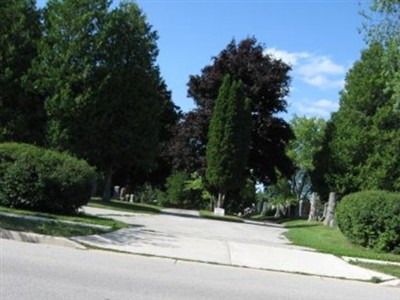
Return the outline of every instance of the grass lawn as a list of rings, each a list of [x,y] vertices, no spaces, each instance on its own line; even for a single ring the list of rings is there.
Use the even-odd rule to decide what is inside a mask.
[[[385,253],[381,253],[355,245],[348,241],[340,231],[338,228],[333,228],[325,226],[318,222],[308,222],[304,220],[298,220],[285,222],[283,224],[289,231],[285,233],[285,236],[296,245],[314,248],[320,252],[333,254],[339,256],[344,256],[366,258],[371,259],[392,261],[396,262],[400,262],[400,255]]]
[[[141,213],[156,214],[160,213],[162,208],[158,206],[146,204],[132,203],[124,201],[121,201],[113,199],[108,203],[106,203],[102,202],[100,198],[91,198],[90,203],[89,201],[88,206],[92,207],[108,209],[120,211],[123,211],[137,213]]]
[[[244,222],[244,220],[236,216],[227,215],[223,216],[215,216],[212,212],[204,210],[201,210],[199,211],[200,217],[210,219],[222,221],[235,222]]]
[[[351,264],[359,266],[363,268],[371,269],[372,270],[383,273],[387,274],[400,278],[400,268],[399,266],[391,265],[385,265],[381,264],[369,263],[357,261],[350,261]]]
[[[112,231],[127,227],[127,224],[114,220],[83,214],[85,213],[79,213],[75,215],[60,215],[23,210],[7,208],[0,205],[0,212],[16,214],[26,216],[35,216],[49,219],[52,221],[43,221],[31,220],[1,215],[0,218],[0,228],[5,229],[19,231],[31,232],[48,235],[70,237],[68,236],[88,235]],[[59,221],[67,221],[83,223],[95,225],[109,226],[112,229],[108,230],[97,228],[84,227],[77,224],[73,224],[63,223]]]

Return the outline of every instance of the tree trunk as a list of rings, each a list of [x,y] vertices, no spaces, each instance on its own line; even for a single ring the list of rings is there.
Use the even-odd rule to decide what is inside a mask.
[[[316,221],[317,219],[317,210],[319,199],[319,198],[318,194],[314,192],[311,197],[310,204],[310,211],[308,221]]]
[[[107,168],[105,176],[105,184],[103,192],[102,201],[105,202],[110,202],[111,194],[111,188],[113,171],[112,167],[108,167],[110,168]]]
[[[217,208],[223,208],[225,197],[225,193],[221,192],[220,192],[219,191],[218,196]]]
[[[301,217],[303,216],[302,211],[303,213],[303,200],[299,200],[298,203],[298,216]]]
[[[336,193],[332,192],[329,195],[329,199],[327,209],[326,217],[324,221],[324,225],[329,226],[333,226],[334,220],[334,211],[336,203]]]
[[[278,219],[279,218],[281,217],[281,206],[282,205],[278,204],[276,206],[276,214],[275,212],[274,218]]]

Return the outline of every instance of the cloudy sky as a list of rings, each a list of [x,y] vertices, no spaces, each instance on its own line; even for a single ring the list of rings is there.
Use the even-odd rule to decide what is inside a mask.
[[[288,98],[288,112],[284,117],[289,120],[293,114],[329,118],[331,112],[338,109],[338,93],[342,89],[346,73],[360,54],[365,45],[359,31],[362,20],[358,13],[361,7],[366,6],[369,1],[335,0],[187,0],[138,0],[137,2],[147,16],[154,29],[158,31],[159,37],[158,45],[160,50],[158,62],[163,76],[168,86],[172,90],[174,102],[185,112],[194,108],[192,100],[186,97],[189,75],[199,74],[204,66],[211,63],[211,58],[216,55],[234,38],[238,41],[249,36],[255,36],[265,47],[265,52],[292,65],[292,77],[291,92]],[[46,0],[39,0],[38,5],[43,6]],[[119,1],[114,0],[112,5],[117,5]]]

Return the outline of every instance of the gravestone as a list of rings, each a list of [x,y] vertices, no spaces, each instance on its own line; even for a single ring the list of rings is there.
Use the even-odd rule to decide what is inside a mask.
[[[126,188],[124,187],[122,187],[120,191],[119,199],[122,200],[126,199],[125,198],[126,192]]]
[[[112,198],[118,199],[120,194],[120,186],[114,186],[113,191]]]
[[[225,214],[225,210],[222,208],[214,208],[214,215],[217,216],[224,216]]]

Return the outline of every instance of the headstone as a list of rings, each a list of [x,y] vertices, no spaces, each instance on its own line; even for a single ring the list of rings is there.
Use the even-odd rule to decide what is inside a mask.
[[[129,197],[129,202],[131,202],[132,203],[134,198],[134,194],[130,194]]]
[[[126,188],[124,187],[122,187],[120,191],[119,199],[122,200],[126,199],[125,198],[126,192]]]
[[[316,221],[318,216],[317,214],[318,214],[319,199],[319,195],[315,192],[314,192],[311,197],[310,202],[310,211],[308,221]]]
[[[224,216],[225,214],[225,210],[221,208],[214,208],[214,215],[217,216]]]
[[[118,199],[120,195],[120,186],[114,186],[112,198]]]
[[[326,217],[324,221],[324,225],[330,226],[334,226],[334,211],[336,204],[336,193],[332,192],[329,195],[329,199],[327,208],[327,212]]]

